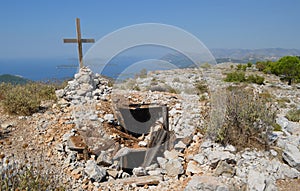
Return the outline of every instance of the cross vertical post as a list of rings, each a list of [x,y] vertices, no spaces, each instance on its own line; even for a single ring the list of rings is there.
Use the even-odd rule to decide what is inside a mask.
[[[83,66],[83,59],[82,61],[83,57],[82,48],[82,43],[93,43],[96,41],[93,39],[82,39],[81,36],[80,19],[78,18],[76,18],[76,28],[77,38],[75,39],[63,39],[64,41],[64,43],[77,43],[78,47],[78,55],[80,68],[84,67]]]
[[[78,18],[76,18],[76,26],[77,38],[78,48],[78,52],[80,67],[81,68],[83,67],[82,56],[83,58],[82,53],[82,47],[81,34],[80,23],[80,19]]]

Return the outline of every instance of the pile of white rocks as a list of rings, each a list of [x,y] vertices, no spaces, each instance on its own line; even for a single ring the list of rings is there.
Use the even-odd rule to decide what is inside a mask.
[[[300,176],[300,172],[293,168],[281,162],[277,157],[278,153],[274,150],[268,151],[260,151],[247,149],[236,153],[235,147],[228,145],[225,147],[208,140],[201,144],[198,154],[189,157],[191,161],[195,161],[201,169],[206,169],[207,173],[212,172],[214,176],[221,178],[222,182],[230,186],[241,189],[245,185],[250,190],[258,190],[262,191],[267,190],[276,190],[276,180],[290,178],[296,178]]]
[[[203,142],[200,146],[196,146],[204,136],[199,133],[195,134],[195,129],[203,126],[200,114],[202,108],[199,107],[199,95],[189,94],[183,92],[179,95],[175,96],[148,92],[146,101],[164,104],[173,103],[169,105],[169,116],[170,128],[175,133],[177,140],[173,149],[165,151],[162,156],[157,158],[157,163],[145,168],[138,167],[133,170],[131,175],[124,171],[117,168],[109,152],[101,151],[97,157],[84,161],[77,161],[77,152],[68,147],[68,141],[71,136],[76,136],[78,130],[86,130],[92,126],[97,127],[98,135],[102,137],[102,142],[108,142],[110,138],[101,129],[103,121],[111,122],[115,120],[113,114],[106,114],[103,118],[99,118],[99,112],[95,108],[98,100],[108,101],[113,88],[108,87],[108,82],[99,76],[94,74],[87,68],[82,68],[79,73],[75,75],[75,79],[69,82],[67,87],[63,90],[56,91],[57,95],[61,100],[60,104],[67,106],[74,106],[73,114],[70,118],[70,123],[75,123],[77,128],[63,135],[63,143],[57,146],[57,151],[65,156],[65,164],[76,178],[78,183],[84,184],[87,180],[92,181],[95,187],[100,188],[103,181],[109,181],[132,177],[155,176],[161,178],[157,187],[160,188],[168,182],[181,177],[192,177],[184,190],[256,190],[260,191],[277,190],[276,185],[276,180],[290,178],[300,178],[300,154],[299,149],[300,139],[296,132],[300,125],[291,123],[284,118],[279,118],[278,124],[283,127],[284,133],[277,133],[275,137],[277,146],[283,149],[282,155],[278,152],[274,150],[267,151],[247,150],[237,152],[235,147],[229,145],[225,147],[213,142],[209,140]],[[196,79],[196,74],[190,75],[183,79],[179,77],[175,82],[173,78],[166,76],[162,73],[155,78],[163,77],[166,84],[178,83],[177,81],[186,81],[185,84],[193,84]],[[151,81],[146,79],[139,79],[141,88],[148,86]],[[194,146],[199,149],[195,152],[190,154],[186,154],[186,150]],[[192,137],[187,141],[183,140],[187,137]],[[179,89],[182,88],[179,84],[175,86]],[[113,150],[113,148],[108,148],[108,150]],[[283,159],[286,163],[279,159]]]
[[[74,75],[74,79],[68,82],[68,84],[66,88],[59,90],[55,91],[58,98],[62,98],[74,105],[81,104],[83,104],[90,100],[94,99],[97,100],[101,99],[102,100],[108,100],[107,95],[111,93],[112,89],[111,87],[108,87],[108,81],[102,77],[98,74],[94,74],[89,68],[85,67],[84,67],[80,69],[78,73]]]

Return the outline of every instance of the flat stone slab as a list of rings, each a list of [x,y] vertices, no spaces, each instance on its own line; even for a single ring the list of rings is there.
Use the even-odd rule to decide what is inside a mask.
[[[159,184],[160,181],[162,181],[162,176],[143,176],[139,177],[131,177],[122,179],[118,179],[113,181],[102,183],[103,187],[104,186],[108,184],[121,184],[125,185],[130,184],[136,184],[138,186],[151,185],[155,185]]]
[[[71,150],[81,150],[81,151],[85,149],[87,145],[86,144],[81,136],[71,136],[68,141],[68,145]]]

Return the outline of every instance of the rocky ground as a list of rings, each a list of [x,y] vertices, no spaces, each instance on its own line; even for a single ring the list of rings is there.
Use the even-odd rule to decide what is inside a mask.
[[[299,149],[300,141],[300,122],[290,122],[285,116],[288,110],[293,107],[300,108],[300,90],[295,86],[287,86],[276,77],[272,75],[265,75],[266,81],[265,85],[259,85],[251,84],[256,91],[262,93],[267,92],[274,97],[275,103],[278,107],[277,123],[282,127],[282,131],[273,132],[274,142],[269,151],[250,149],[239,151],[232,145],[222,146],[208,139],[204,132],[207,126],[207,118],[215,106],[222,107],[222,102],[213,102],[221,99],[224,94],[224,89],[231,84],[223,82],[224,72],[230,69],[229,65],[224,64],[204,69],[183,69],[151,72],[147,75],[124,83],[117,83],[112,86],[107,80],[85,68],[81,69],[68,84],[65,89],[56,91],[58,102],[43,102],[44,110],[31,116],[9,116],[1,111],[0,120],[2,136],[0,142],[2,161],[0,170],[11,166],[15,163],[32,163],[38,166],[42,166],[42,172],[50,176],[57,185],[61,184],[68,190],[224,190],[300,190],[300,153]],[[134,104],[141,104],[149,106],[155,104],[161,106],[167,106],[169,127],[164,126],[165,119],[158,119],[151,127],[148,133],[137,135],[127,131],[119,117],[119,108]],[[130,157],[136,153],[146,153],[148,157],[137,157],[149,162],[134,166]],[[258,73],[253,69],[249,69],[248,73]]]

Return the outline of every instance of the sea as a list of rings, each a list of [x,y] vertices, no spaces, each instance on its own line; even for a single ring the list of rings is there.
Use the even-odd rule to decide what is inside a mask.
[[[5,74],[15,75],[34,81],[41,81],[45,82],[54,81],[60,81],[69,79],[73,78],[75,74],[79,71],[79,64],[77,59],[0,59],[0,75]],[[123,59],[113,60],[113,64],[109,64],[104,70],[102,74],[108,77],[116,79],[123,70],[137,60],[136,58],[121,58]]]
[[[46,58],[40,59],[34,58],[36,59],[0,59],[0,75],[7,74],[19,76],[34,81],[57,81],[66,80],[74,77],[74,76],[79,70],[79,64],[77,58]],[[176,68],[183,68],[192,65],[191,61],[185,57],[173,51],[168,54],[164,51],[151,55],[140,55],[140,54],[132,56],[133,54],[126,55],[132,50],[128,50],[128,51],[117,56],[110,60],[109,62],[101,72],[101,74],[111,78],[124,80],[124,79],[133,77],[144,69],[148,71],[173,69]],[[93,72],[98,72],[96,63],[96,68],[93,68]],[[92,62],[98,63],[98,61],[96,60]]]
[[[5,74],[9,74],[18,76],[35,81],[39,81],[60,80],[69,79],[73,77],[76,72],[77,74],[78,68],[78,61],[74,59],[75,60],[63,59],[0,59],[0,75]]]

